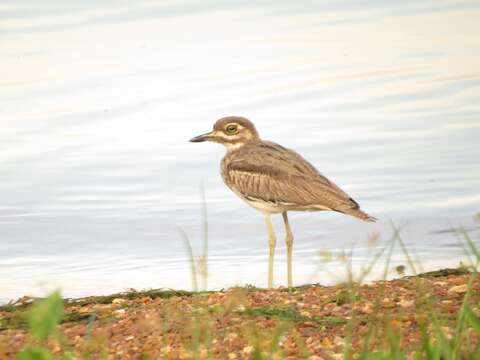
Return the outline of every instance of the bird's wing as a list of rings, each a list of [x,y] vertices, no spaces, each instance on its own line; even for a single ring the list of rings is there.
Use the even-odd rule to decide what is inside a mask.
[[[358,209],[358,204],[336,185],[318,172],[312,165],[297,153],[270,142],[264,142],[241,151],[225,165],[224,174],[226,182],[232,189],[239,192],[245,197],[280,204],[288,204],[301,207],[324,208],[343,212],[353,209]]]

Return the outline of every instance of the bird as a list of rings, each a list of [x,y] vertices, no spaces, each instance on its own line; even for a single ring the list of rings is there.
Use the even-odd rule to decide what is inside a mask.
[[[216,121],[212,131],[192,138],[189,142],[203,142],[208,141],[223,144],[226,148],[226,152],[220,164],[221,175],[226,185],[237,195],[249,205],[263,213],[265,222],[268,232],[269,253],[268,274],[268,289],[273,288],[273,266],[276,241],[276,237],[271,220],[271,214],[282,214],[286,234],[285,238],[287,253],[287,277],[288,289],[293,287],[292,264],[293,234],[289,222],[287,211],[332,211],[352,216],[368,222],[373,222],[378,219],[361,210],[359,204],[336,184],[323,175],[309,162],[298,153],[273,142],[261,139],[255,125],[245,117],[235,116],[227,116]]]

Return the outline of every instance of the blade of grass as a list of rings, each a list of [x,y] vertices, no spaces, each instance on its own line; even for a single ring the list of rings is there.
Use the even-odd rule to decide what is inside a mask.
[[[463,236],[470,251],[475,255],[476,261],[475,268],[477,267],[480,262],[480,251],[478,250],[470,236],[464,227],[461,227],[460,229],[461,233]]]
[[[271,360],[278,357],[274,355],[276,355],[279,349],[279,345],[281,337],[282,337],[291,326],[292,325],[287,322],[280,322],[275,328],[272,333],[271,336],[271,343],[269,355],[268,359]]]
[[[202,212],[203,234],[203,247],[202,266],[201,273],[203,281],[203,290],[207,290],[208,280],[208,217],[206,197],[204,184],[203,181],[201,185],[202,207]]]
[[[401,236],[399,231],[393,222],[391,221],[390,223],[392,227],[397,234],[397,238],[408,263],[411,268],[414,275],[416,275],[418,274],[414,263],[409,253]]]
[[[465,309],[465,319],[469,324],[475,330],[478,335],[480,335],[480,318],[472,311],[470,307],[467,306]]]
[[[180,234],[184,241],[190,260],[191,271],[192,285],[193,290],[196,292],[198,291],[197,273],[196,269],[194,256],[192,248],[190,242],[186,233],[183,229],[179,227],[178,230]]]

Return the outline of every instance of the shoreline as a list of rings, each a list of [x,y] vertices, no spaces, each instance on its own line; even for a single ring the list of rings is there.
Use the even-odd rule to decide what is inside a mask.
[[[41,287],[30,284],[22,287],[24,291],[12,291],[15,285],[13,283],[8,285],[0,284],[3,292],[0,296],[0,307],[16,301],[21,298],[41,298],[57,290],[66,298],[75,299],[86,298],[92,296],[108,296],[112,294],[119,294],[134,289],[140,292],[145,289],[168,289],[182,291],[193,291],[190,279],[191,275],[188,270],[178,281],[166,281],[167,285],[162,287],[153,287],[148,284],[164,284],[164,280],[149,276],[140,286],[134,281],[130,281],[123,286],[100,286],[95,282],[91,288],[87,288],[88,279],[81,279],[82,287],[70,286],[80,281],[76,279],[53,279],[50,283],[46,281]],[[299,266],[295,266],[295,278],[298,282],[298,287],[310,284],[320,284],[326,286],[333,286],[347,280],[347,275],[344,262],[340,260],[328,261],[319,272],[326,274],[321,276],[315,275],[318,270],[313,264],[309,269],[302,272]],[[233,287],[240,287],[253,286],[257,288],[263,288],[262,280],[266,280],[266,274],[241,281],[217,281],[221,269],[212,269],[213,276],[208,279],[208,289],[212,291],[219,291]],[[419,262],[418,272],[429,272],[445,268],[457,268],[463,264],[472,263],[467,257],[456,257],[452,259],[444,257],[427,261]],[[391,267],[386,279],[392,280],[405,276],[394,270],[396,265],[406,265],[405,255],[401,253],[396,261],[391,261]],[[384,279],[384,264],[377,264],[362,283],[372,282]],[[361,274],[361,263],[353,265],[352,271],[357,275]],[[267,268],[266,262],[254,268],[260,272]],[[281,255],[276,259],[281,271],[284,264]],[[280,270],[278,285],[282,285],[282,281],[284,277]],[[176,286],[180,283],[189,285],[180,289]],[[409,275],[413,274],[408,267],[404,274]],[[323,259],[319,258],[318,263],[322,263]],[[185,261],[185,266],[189,266],[189,262]],[[338,277],[333,277],[332,274],[338,274]]]
[[[97,303],[98,304],[106,304],[110,303],[115,299],[133,300],[137,298],[148,297],[154,298],[189,297],[208,294],[223,293],[236,289],[240,289],[244,288],[250,291],[281,291],[279,292],[290,291],[287,287],[283,286],[275,287],[270,290],[266,288],[258,287],[250,285],[234,286],[225,289],[192,291],[188,290],[164,288],[150,289],[141,290],[131,289],[106,295],[94,295],[75,298],[62,298],[65,305],[85,305]],[[404,279],[419,278],[438,277],[454,275],[468,275],[473,273],[465,267],[460,267],[456,268],[444,268],[436,270],[428,271],[414,275],[406,275],[386,280],[377,280],[367,281],[361,284],[355,283],[355,285],[367,285],[372,283],[383,282],[385,281],[390,282]],[[34,301],[44,299],[44,297],[27,296],[23,296],[0,306],[0,312],[15,307],[21,308],[30,306]],[[328,288],[342,286],[343,283],[328,285],[323,285],[319,283],[312,283],[292,287],[293,291],[304,288],[313,287],[319,287]]]

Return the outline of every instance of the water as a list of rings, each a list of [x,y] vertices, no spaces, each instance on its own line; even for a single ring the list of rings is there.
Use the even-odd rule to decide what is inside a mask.
[[[202,253],[201,186],[203,182],[208,205],[210,289],[249,283],[264,287],[266,283],[267,239],[261,214],[250,209],[223,185],[218,168],[224,150],[217,144],[189,144],[189,138],[209,130],[216,118],[233,114],[247,116],[255,122],[262,137],[296,149],[381,221],[373,225],[333,213],[292,213],[290,217],[294,233],[294,282],[340,282],[345,264],[337,260],[322,266],[319,250],[352,251],[354,267],[360,267],[374,251],[367,246],[369,234],[379,232],[381,247],[392,234],[391,221],[402,227],[402,236],[425,269],[454,266],[466,258],[451,228],[461,225],[467,226],[473,239],[479,244],[480,232],[472,216],[480,210],[480,144],[480,4],[476,1],[339,1],[295,4],[286,1],[266,2],[209,2],[184,1],[171,5],[154,1],[80,1],[72,2],[3,0],[0,6],[0,298],[3,302],[26,294],[39,295],[60,286],[65,296],[109,293],[129,288],[191,288],[189,261],[178,227],[185,230],[197,255]],[[276,268],[276,284],[286,283],[282,224],[280,217],[274,220],[279,239]],[[407,263],[398,247],[393,254],[393,264]]]

